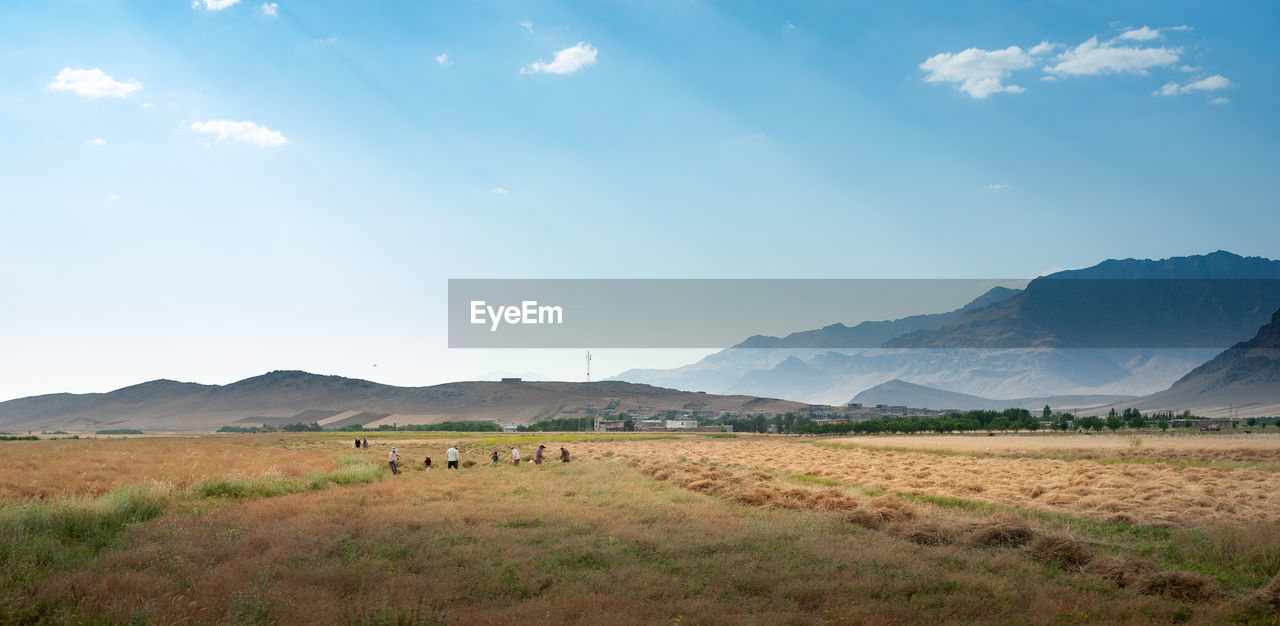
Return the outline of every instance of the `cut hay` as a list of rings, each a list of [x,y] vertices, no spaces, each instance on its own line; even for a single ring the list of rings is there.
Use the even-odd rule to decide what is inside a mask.
[[[931,521],[915,521],[917,522],[896,525],[892,530],[893,533],[917,544],[931,546],[948,545],[954,542],[960,533],[956,528]]]
[[[1141,593],[1147,595],[1162,595],[1178,600],[1195,602],[1213,599],[1221,595],[1214,584],[1206,578],[1198,574],[1181,571],[1163,571],[1146,575],[1138,580],[1134,587]]]
[[[1055,564],[1062,568],[1081,569],[1093,559],[1093,551],[1086,545],[1070,537],[1062,536],[1039,536],[1029,545],[1028,550],[1032,557],[1042,562]]]
[[[872,512],[880,516],[884,522],[899,522],[914,519],[918,514],[918,509],[912,504],[901,500],[893,494],[886,494],[870,501],[869,506]]]
[[[1112,582],[1122,588],[1131,586],[1141,577],[1152,570],[1152,566],[1144,562],[1119,558],[1107,555],[1096,557],[1085,566],[1085,571],[1099,576]]]
[[[1034,533],[1022,518],[1012,514],[996,514],[977,526],[970,535],[969,542],[974,545],[993,547],[1020,547],[1026,544],[1034,537]]]
[[[878,530],[884,526],[883,518],[878,514],[866,509],[859,508],[847,511],[842,518],[847,522],[871,530]]]
[[[1259,589],[1255,595],[1258,599],[1267,602],[1275,611],[1280,611],[1280,574],[1274,576],[1271,581]]]

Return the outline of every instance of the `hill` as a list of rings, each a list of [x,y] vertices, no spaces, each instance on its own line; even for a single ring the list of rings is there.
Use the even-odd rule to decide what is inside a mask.
[[[1081,395],[1047,396],[1007,399],[995,399],[939,389],[895,379],[866,390],[855,396],[852,401],[868,406],[882,404],[937,409],[976,410],[1002,410],[1008,408],[1023,408],[1037,412],[1046,405],[1056,410],[1076,411],[1133,399],[1133,396],[1107,395]]]
[[[231,424],[252,425],[318,421],[325,425],[358,423],[375,426],[382,423],[425,424],[449,420],[486,420],[506,424],[524,424],[540,419],[581,416],[588,401],[596,408],[613,405],[613,411],[702,409],[716,411],[781,412],[804,409],[806,404],[750,396],[724,396],[682,391],[619,381],[587,383],[563,382],[459,382],[423,387],[398,387],[364,380],[294,371],[276,371],[225,385],[206,385],[157,380],[105,393],[83,394],[52,394],[0,402],[0,430],[17,432],[29,430],[62,430],[83,432],[112,428],[137,428],[145,431],[200,432]]]
[[[1190,410],[1198,415],[1213,416],[1224,416],[1233,411],[1240,416],[1280,416],[1280,310],[1277,310],[1252,339],[1238,343],[1179,379],[1167,390],[1124,404],[1144,410]]]

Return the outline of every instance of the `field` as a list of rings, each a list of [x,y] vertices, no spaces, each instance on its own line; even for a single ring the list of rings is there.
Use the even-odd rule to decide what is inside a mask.
[[[1280,499],[1275,493],[1280,436],[1080,436],[795,438],[771,436],[423,435],[370,436],[370,450],[353,450],[345,437],[276,434],[0,442],[0,622],[177,623],[795,623],[984,622],[1277,623],[1280,607]],[[462,471],[422,470],[424,455],[442,466],[445,447],[457,443],[462,451]],[[384,460],[393,444],[401,452],[403,475],[391,477]],[[548,461],[540,468],[528,463],[538,442],[548,444]],[[571,464],[554,460],[561,444],[574,454]],[[513,444],[527,461],[516,468],[508,460]]]

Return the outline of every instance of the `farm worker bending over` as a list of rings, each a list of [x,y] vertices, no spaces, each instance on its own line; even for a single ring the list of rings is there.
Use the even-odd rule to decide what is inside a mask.
[[[393,447],[389,454],[389,466],[393,474],[394,475],[398,474],[397,463],[400,457],[396,447]]]
[[[545,445],[540,444],[536,450],[533,462],[537,465],[541,466],[543,459],[543,450],[545,449]]]
[[[560,458],[563,463],[567,463],[570,462],[570,455],[566,448],[562,447],[560,449]]]
[[[520,462],[520,454],[517,448],[513,447],[511,450],[511,454],[514,466],[518,467]]]
[[[459,465],[459,453],[455,445],[451,447],[446,451],[447,463],[447,469],[458,469]]]

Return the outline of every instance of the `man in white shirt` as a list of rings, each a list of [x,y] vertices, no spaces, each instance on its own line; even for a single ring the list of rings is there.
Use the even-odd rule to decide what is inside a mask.
[[[447,469],[458,469],[459,465],[459,454],[456,445],[451,447],[446,451],[447,463]]]
[[[511,453],[514,466],[518,467],[520,463],[520,454],[517,448],[513,447],[511,450]]]

